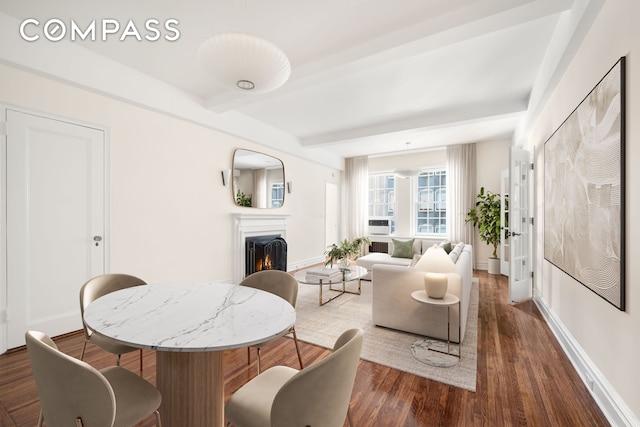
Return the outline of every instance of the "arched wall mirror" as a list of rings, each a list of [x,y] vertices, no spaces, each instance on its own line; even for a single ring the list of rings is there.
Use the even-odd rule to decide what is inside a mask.
[[[261,208],[280,208],[284,202],[285,187],[284,174],[284,166],[281,160],[265,154],[245,149],[236,149],[233,158],[233,191],[235,204],[239,206]]]

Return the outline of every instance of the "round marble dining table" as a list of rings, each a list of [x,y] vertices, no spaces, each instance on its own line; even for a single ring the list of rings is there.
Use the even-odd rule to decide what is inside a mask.
[[[93,332],[134,347],[156,350],[156,386],[162,394],[161,415],[165,426],[222,426],[224,422],[224,401],[223,350],[247,346],[267,341],[285,334],[295,322],[295,309],[284,299],[267,292],[243,286],[214,283],[174,283],[144,285],[113,292],[94,301],[84,311],[84,321]]]

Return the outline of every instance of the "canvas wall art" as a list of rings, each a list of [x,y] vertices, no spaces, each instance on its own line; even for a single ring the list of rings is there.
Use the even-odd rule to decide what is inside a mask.
[[[544,255],[547,260],[571,276],[620,310],[625,310],[624,270],[624,155],[625,139],[624,82],[625,58],[622,57],[546,142],[544,148],[544,183],[545,187],[544,208]]]

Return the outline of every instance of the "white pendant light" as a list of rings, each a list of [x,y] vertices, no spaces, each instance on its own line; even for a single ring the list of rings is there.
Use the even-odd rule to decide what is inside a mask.
[[[398,177],[407,179],[408,178],[418,177],[420,173],[420,172],[416,170],[412,170],[406,169],[408,170],[397,170],[393,173]]]
[[[396,169],[393,174],[400,178],[411,178],[419,176],[420,172],[421,171],[417,170],[411,169],[407,167],[406,169]],[[408,152],[411,142],[406,142],[407,149],[407,153]]]
[[[288,80],[291,70],[290,63],[286,55],[275,45],[261,38],[249,34],[237,32],[229,32],[216,35],[204,41],[199,48],[197,55],[200,63],[214,78],[227,87],[240,91],[255,93],[262,93],[271,91],[281,86]]]

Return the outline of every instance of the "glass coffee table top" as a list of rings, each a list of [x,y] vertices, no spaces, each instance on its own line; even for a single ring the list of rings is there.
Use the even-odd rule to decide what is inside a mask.
[[[294,276],[298,282],[306,284],[319,284],[321,279],[326,286],[330,282],[334,284],[339,283],[343,281],[348,282],[356,280],[366,275],[367,271],[363,266],[352,265],[347,269],[339,268],[336,264],[332,267],[312,267],[301,271],[295,274]],[[317,269],[322,270],[323,275],[317,275],[311,274]],[[335,275],[324,277],[325,272],[329,274],[329,269]]]
[[[321,306],[346,293],[360,295],[361,293],[361,284],[360,279],[367,274],[367,270],[363,267],[355,265],[351,265],[347,270],[334,265],[333,267],[312,267],[299,272],[293,275],[299,283],[310,285],[318,285],[319,291],[319,305]],[[329,291],[338,293],[325,300],[323,298],[323,287],[326,285]],[[346,288],[346,284],[357,280],[357,290],[353,291]]]

